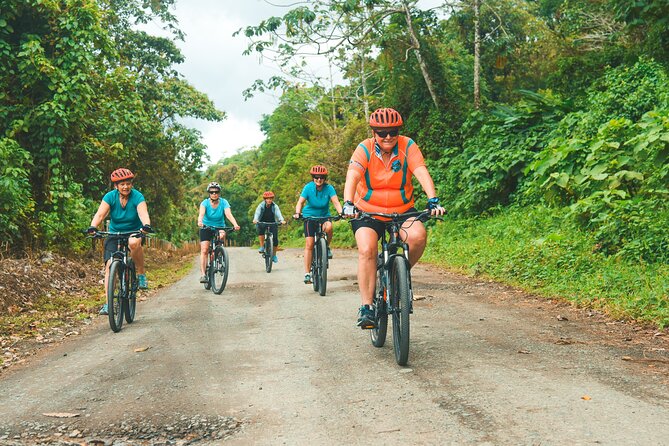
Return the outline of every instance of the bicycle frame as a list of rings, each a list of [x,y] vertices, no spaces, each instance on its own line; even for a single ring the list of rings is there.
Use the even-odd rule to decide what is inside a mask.
[[[92,238],[99,238],[116,237],[116,251],[113,252],[108,263],[107,283],[107,287],[105,291],[108,301],[108,309],[110,326],[113,332],[117,332],[121,330],[124,313],[127,323],[133,322],[135,314],[135,297],[138,290],[138,284],[135,274],[135,267],[130,256],[129,237],[145,237],[146,235],[138,231],[133,231],[129,232],[98,232]],[[119,274],[118,291],[119,308],[115,308],[111,298],[114,294],[114,283],[116,275]],[[121,269],[117,274],[117,268]]]
[[[221,232],[227,234],[235,231],[234,227],[203,226],[202,229],[211,232],[213,236],[208,245],[205,272],[206,280],[204,284],[204,288],[218,295],[224,291],[227,282],[229,271],[229,257],[225,245],[225,240]]]
[[[377,261],[376,290],[373,297],[375,312],[375,325],[370,331],[371,343],[376,347],[382,347],[385,342],[388,324],[388,316],[392,316],[393,324],[393,342],[396,361],[399,365],[403,366],[407,364],[409,352],[410,315],[413,311],[413,296],[409,258],[409,245],[399,236],[408,218],[415,217],[407,226],[408,228],[422,217],[430,215],[428,211],[399,214],[369,213],[362,213],[358,219],[374,219],[384,224],[384,230],[379,240],[381,244],[381,251]],[[381,220],[374,217],[380,217],[388,220]]]
[[[268,237],[273,241],[273,234],[271,230],[272,225],[273,226],[278,226],[281,224],[278,222],[258,222],[258,224],[259,224],[265,225],[265,229],[264,236],[266,241]],[[269,255],[270,257],[274,254],[272,253],[263,252],[263,257],[265,257]],[[272,246],[275,246],[274,245],[272,242]]]
[[[329,241],[324,227],[326,222],[339,220],[342,217],[338,216],[316,217],[299,217],[305,221],[312,221],[318,224],[318,228],[313,235],[314,241],[312,250],[311,269],[312,282],[314,291],[318,291],[321,296],[326,295],[327,283],[327,271],[329,262],[327,255],[327,250]],[[324,248],[320,241],[325,240]],[[320,251],[324,251],[319,255]]]

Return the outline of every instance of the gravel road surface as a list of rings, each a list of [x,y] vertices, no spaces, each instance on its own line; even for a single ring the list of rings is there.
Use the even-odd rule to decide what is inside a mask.
[[[114,335],[102,317],[80,336],[47,349],[0,377],[0,444],[176,445],[193,444],[270,445],[371,445],[587,445],[669,445],[669,378],[666,336],[528,295],[489,282],[458,276],[427,266],[413,268],[416,303],[411,321],[411,349],[408,367],[397,366],[392,350],[392,330],[383,349],[373,348],[368,333],[355,327],[359,299],[355,277],[357,253],[338,249],[331,263],[328,294],[323,298],[302,282],[302,249],[285,249],[271,274],[266,273],[258,253],[248,248],[230,248],[231,270],[227,287],[221,296],[202,289],[196,267],[186,278],[138,305],[137,320]]]

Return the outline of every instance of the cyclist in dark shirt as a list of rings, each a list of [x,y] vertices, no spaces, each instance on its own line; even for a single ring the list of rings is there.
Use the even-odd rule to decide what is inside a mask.
[[[272,191],[267,191],[263,193],[263,201],[259,203],[254,213],[253,222],[257,227],[257,231],[260,244],[259,253],[263,253],[264,251],[265,232],[266,226],[262,222],[279,222],[282,224],[286,224],[286,222],[282,215],[278,205],[273,202],[275,195]],[[276,248],[279,244],[278,233],[278,229],[276,225],[273,225],[269,227],[273,235],[274,243],[274,252],[271,253],[273,262],[277,264],[278,258],[276,255]]]

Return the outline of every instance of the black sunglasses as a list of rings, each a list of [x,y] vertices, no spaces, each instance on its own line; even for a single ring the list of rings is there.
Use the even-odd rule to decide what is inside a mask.
[[[209,192],[209,194],[220,194],[220,191],[212,190],[211,190],[207,192]]]
[[[384,138],[388,136],[394,137],[398,136],[399,132],[398,128],[393,130],[374,130],[374,131],[379,137]]]
[[[311,177],[315,180],[321,179],[319,180],[324,180],[328,177],[324,176],[315,176]]]

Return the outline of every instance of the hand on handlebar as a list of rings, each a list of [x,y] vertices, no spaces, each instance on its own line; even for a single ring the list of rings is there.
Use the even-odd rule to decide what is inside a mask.
[[[352,201],[345,201],[342,210],[342,216],[345,218],[350,218],[355,217],[358,212],[358,211]]]
[[[298,219],[302,218],[302,214],[300,213],[296,213],[292,215],[295,220],[300,220]]]
[[[92,236],[97,234],[98,230],[96,227],[92,226],[90,226],[86,231],[87,234]]]
[[[446,211],[445,210],[439,203],[439,198],[435,197],[433,198],[428,199],[427,205],[427,209],[430,211],[430,215],[435,216],[439,216],[444,215]]]

